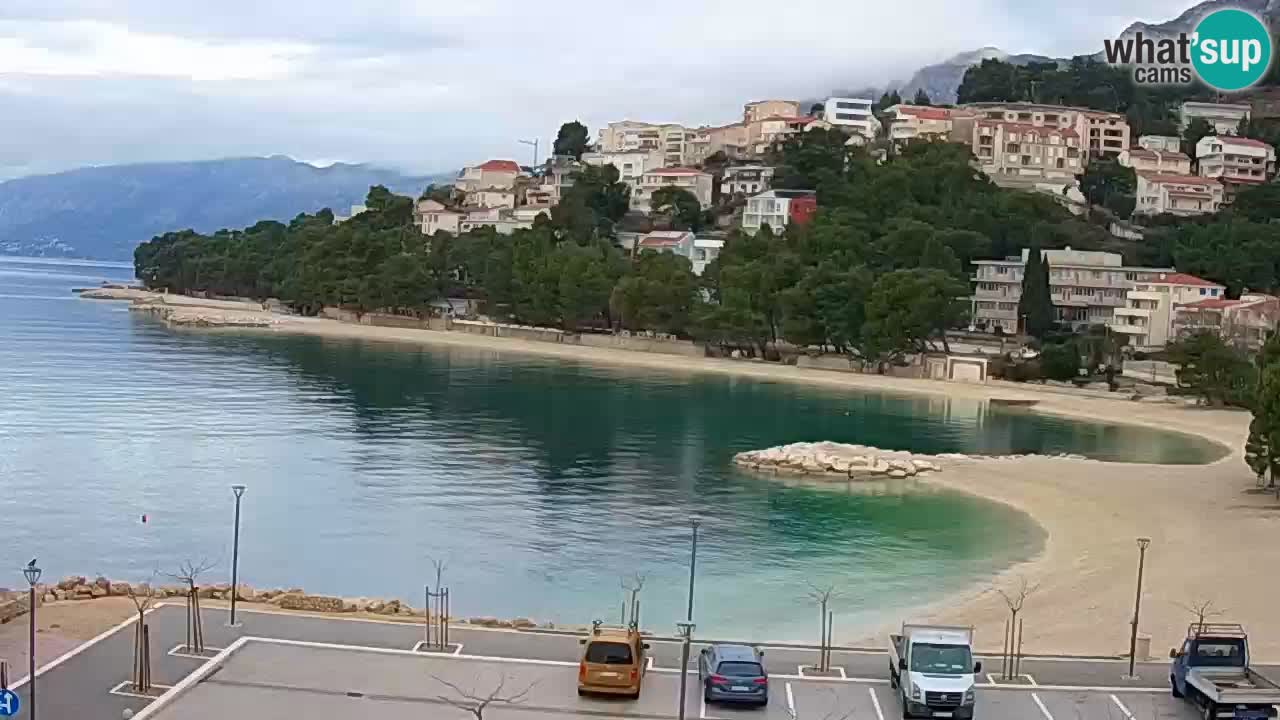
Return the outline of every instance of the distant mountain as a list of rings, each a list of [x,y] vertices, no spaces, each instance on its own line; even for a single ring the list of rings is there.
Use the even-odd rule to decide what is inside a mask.
[[[1203,16],[1218,9],[1233,8],[1245,9],[1274,20],[1280,18],[1280,0],[1206,0],[1187,10],[1174,19],[1160,23],[1134,22],[1119,37],[1130,38],[1141,30],[1145,37],[1158,38],[1172,36],[1184,32],[1191,33]]]
[[[965,73],[969,67],[980,64],[983,60],[996,59],[1019,65],[1025,65],[1035,62],[1066,62],[1062,60],[1033,54],[1019,54],[1011,55],[995,47],[985,47],[974,51],[961,53],[943,62],[921,68],[911,78],[899,91],[901,97],[908,102],[921,89],[925,90],[932,102],[939,104],[954,104],[957,99],[957,91]]]
[[[203,232],[247,226],[261,219],[289,220],[301,212],[312,212],[327,207],[342,215],[364,199],[370,186],[381,183],[397,193],[417,195],[429,182],[451,182],[452,174],[416,177],[365,165],[337,164],[322,169],[280,155],[267,158],[237,158],[209,161],[142,164],[85,168],[49,175],[24,177],[0,183],[0,254],[130,260],[134,246],[166,231],[190,228]]]

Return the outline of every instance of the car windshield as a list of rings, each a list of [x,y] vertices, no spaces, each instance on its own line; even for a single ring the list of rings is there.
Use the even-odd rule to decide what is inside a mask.
[[[951,645],[919,643],[912,645],[910,671],[937,674],[964,674],[972,671],[972,659],[969,647],[961,645]]]
[[[1233,639],[1222,639],[1206,640],[1202,639],[1195,644],[1194,666],[1242,667],[1245,665],[1243,640]]]
[[[730,677],[759,677],[764,675],[761,665],[755,662],[726,661],[719,664],[717,674]]]
[[[585,661],[592,663],[617,665],[618,664],[632,664],[632,653],[631,648],[627,643],[598,641],[600,642],[593,642],[588,646]]]

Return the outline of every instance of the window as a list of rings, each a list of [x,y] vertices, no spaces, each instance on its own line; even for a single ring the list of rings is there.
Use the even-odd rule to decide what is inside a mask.
[[[972,671],[973,664],[970,650],[967,646],[924,643],[912,643],[910,651],[911,660],[909,669],[913,672],[924,672],[934,674],[964,674]]]
[[[1203,288],[1200,288],[1199,293],[1202,297],[1203,296],[1207,295],[1207,289]]]
[[[1008,273],[1009,268],[1002,266],[997,266],[996,269],[997,274],[1003,275]]]
[[[748,662],[726,661],[719,664],[716,672],[720,675],[730,677],[762,677],[764,673],[760,663]]]
[[[597,641],[589,644],[584,661],[592,663],[618,665],[628,665],[632,663],[632,654],[630,645],[625,643]]]
[[[1211,296],[1216,297],[1218,296],[1219,290],[1215,288],[1210,290],[1210,294]]]

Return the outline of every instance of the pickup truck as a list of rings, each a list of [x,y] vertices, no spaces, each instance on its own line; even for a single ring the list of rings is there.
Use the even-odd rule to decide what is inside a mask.
[[[1170,655],[1173,661],[1169,677],[1173,696],[1195,703],[1206,720],[1229,718],[1233,720],[1262,720],[1276,717],[1276,705],[1280,703],[1280,687],[1249,668],[1248,636],[1241,625],[1225,623],[1194,623],[1189,628],[1181,648],[1171,648]]]
[[[954,718],[966,720],[974,717],[975,693],[975,674],[981,672],[981,663],[974,663],[972,655],[973,629],[968,627],[918,625],[904,624],[901,634],[890,634],[889,663],[891,688],[898,689],[904,718]]]

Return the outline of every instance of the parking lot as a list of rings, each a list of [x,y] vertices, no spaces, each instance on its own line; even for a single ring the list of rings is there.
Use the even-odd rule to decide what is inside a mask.
[[[484,717],[519,720],[590,717],[673,718],[678,714],[680,644],[668,638],[650,638],[652,664],[640,699],[580,698],[576,692],[578,635],[464,627],[454,628],[448,653],[423,652],[421,624],[277,613],[255,609],[242,610],[239,628],[228,627],[226,610],[206,609],[204,627],[212,660],[173,652],[185,636],[185,609],[179,604],[165,604],[148,614],[157,699],[135,695],[128,690],[134,631],[130,621],[60,658],[46,661],[39,674],[41,719],[119,718],[126,708],[147,719],[235,717],[244,720],[309,716],[354,716],[364,720],[434,717],[465,719],[470,715],[449,705],[445,698],[459,699],[446,682],[481,695],[503,681],[505,694],[529,688],[519,704],[494,703]],[[1169,696],[1165,663],[1140,663],[1137,680],[1126,679],[1127,663],[1104,659],[1028,658],[1016,686],[999,681],[999,659],[983,658],[986,671],[978,688],[977,717],[998,720],[1149,720],[1199,717],[1190,705]],[[698,719],[827,720],[900,718],[897,694],[888,686],[886,655],[871,650],[839,649],[832,654],[836,677],[811,677],[816,650],[799,646],[766,645],[764,660],[770,674],[770,703],[761,709],[704,705],[695,673],[689,672],[685,716]],[[23,696],[25,717],[25,679],[15,688]]]

